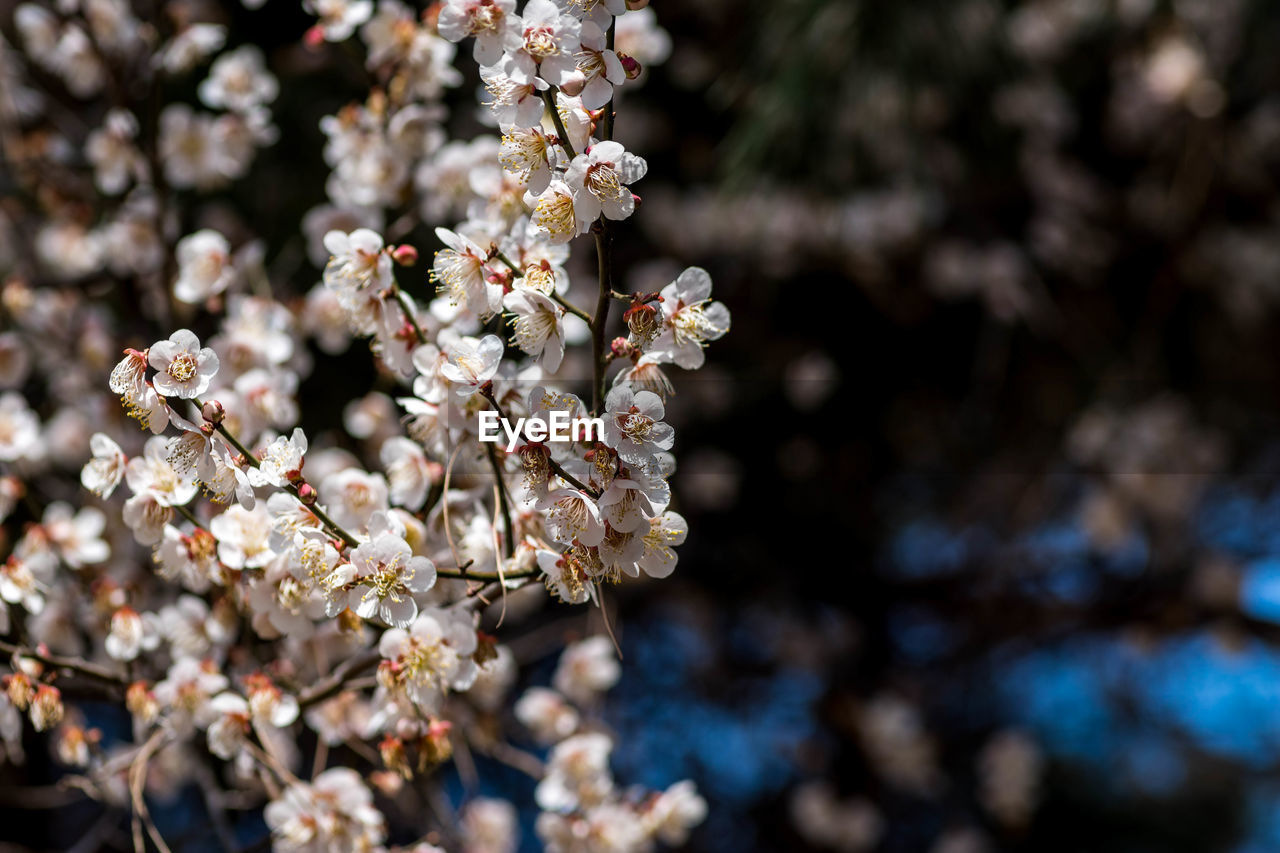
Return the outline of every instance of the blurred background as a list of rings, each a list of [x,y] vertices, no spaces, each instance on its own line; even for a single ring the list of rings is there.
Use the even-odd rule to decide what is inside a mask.
[[[672,54],[618,104],[617,138],[649,160],[641,210],[618,233],[619,278],[631,289],[655,289],[688,264],[707,267],[735,322],[698,373],[678,378],[670,418],[678,427],[675,503],[692,530],[671,580],[617,589],[624,674],[602,711],[619,736],[617,778],[656,787],[692,776],[712,809],[687,849],[709,853],[753,851],[1280,851],[1280,135],[1280,7],[1265,0],[915,0],[909,4],[860,0],[653,1]],[[276,295],[303,295],[318,279],[295,223],[325,197],[319,118],[368,93],[363,76],[300,45],[311,19],[294,3],[274,0],[258,13],[227,4],[228,43],[257,42],[283,85],[275,110],[283,141],[259,154],[249,178],[224,193],[227,209],[254,208]],[[343,422],[323,401],[384,382],[357,347],[346,356],[321,355],[301,394],[301,411]],[[600,627],[558,612],[517,640],[529,683],[546,683],[563,640]],[[457,139],[485,132],[472,113],[477,75],[464,54],[449,127]],[[496,766],[483,775],[491,792],[530,802],[531,784]],[[588,292],[595,258],[577,244],[573,273]],[[430,252],[435,239],[421,226],[407,240]]]

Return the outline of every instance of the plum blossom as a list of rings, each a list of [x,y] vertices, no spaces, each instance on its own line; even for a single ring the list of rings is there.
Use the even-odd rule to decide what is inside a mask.
[[[656,452],[669,450],[674,442],[674,428],[662,421],[665,411],[661,397],[649,391],[633,391],[627,386],[616,386],[606,395],[604,421],[604,439],[606,444],[615,449],[622,460],[633,465],[644,465]]]
[[[267,804],[264,814],[267,825],[271,829],[274,849],[291,853],[352,853],[356,851],[377,849],[386,838],[385,819],[373,803],[372,795],[357,771],[344,767],[333,767],[319,774],[311,784],[295,782],[287,786],[279,796]]]
[[[449,353],[448,361],[440,366],[440,375],[448,381],[455,396],[465,398],[472,396],[496,375],[504,350],[502,342],[496,335],[486,335],[483,339],[464,338],[453,345]]]
[[[413,595],[429,591],[436,581],[436,569],[427,557],[415,556],[403,538],[388,532],[352,550],[349,568],[350,582],[354,583],[346,606],[363,619],[379,619],[392,627],[405,628],[412,624],[419,611]]]
[[[126,110],[114,109],[107,113],[102,126],[88,135],[85,147],[85,154],[94,167],[96,184],[102,192],[113,195],[123,192],[132,181],[144,179],[146,172],[145,158],[134,142],[138,132],[137,119]]]
[[[665,327],[648,350],[648,356],[660,361],[673,362],[684,369],[696,369],[702,366],[705,356],[703,350],[707,342],[718,339],[730,330],[730,313],[722,303],[710,301],[712,284],[710,277],[704,269],[692,267],[685,270],[661,291]]]
[[[516,78],[503,71],[501,65],[480,68],[481,78],[490,100],[485,102],[492,112],[493,117],[499,128],[505,132],[515,128],[528,128],[539,124],[544,111],[544,104],[541,93],[548,89],[548,84],[540,79]]]
[[[383,252],[384,244],[382,237],[376,232],[366,228],[359,228],[347,234],[337,230],[331,231],[324,236],[324,246],[332,256],[324,268],[324,283],[342,295],[368,287],[379,288],[388,286],[392,282],[391,258]]]
[[[178,276],[174,283],[174,297],[189,304],[199,303],[226,290],[236,278],[229,244],[223,235],[210,229],[203,229],[179,240],[176,250]]]
[[[11,462],[32,456],[38,451],[40,435],[40,422],[38,416],[29,408],[26,399],[15,391],[0,395],[0,461]]]
[[[437,228],[435,234],[447,247],[435,253],[431,273],[431,280],[437,282],[440,294],[447,296],[453,304],[460,306],[482,318],[487,318],[500,308],[503,291],[501,285],[490,282],[487,264],[488,254],[467,237],[443,228]]]
[[[263,56],[260,50],[252,45],[244,45],[218,57],[210,68],[209,75],[198,87],[199,99],[208,107],[243,112],[249,112],[274,100],[278,92],[278,84],[274,76],[266,70]]]
[[[552,0],[530,0],[522,10],[519,27],[508,30],[504,37],[505,57],[502,64],[503,71],[514,79],[524,82],[530,81],[536,75],[553,86],[580,85],[582,79],[574,61],[573,52],[579,43],[580,22],[562,11]]]
[[[597,22],[585,21],[581,24],[580,49],[575,55],[576,68],[587,81],[579,95],[585,107],[594,110],[605,106],[614,97],[614,87],[623,84],[628,76],[615,52],[608,48],[605,30]]]
[[[552,678],[552,685],[567,697],[582,705],[590,704],[597,696],[611,688],[621,676],[621,668],[613,644],[608,637],[597,635],[570,645],[562,654]]]
[[[465,690],[475,679],[478,671],[472,656],[477,646],[475,628],[469,619],[453,611],[432,609],[420,613],[407,628],[395,627],[385,632],[378,646],[384,662],[379,671],[379,683],[405,691],[409,699],[429,713],[438,713],[444,694],[451,689]]]
[[[502,60],[504,42],[512,38],[520,25],[520,18],[515,14],[516,0],[446,0],[437,20],[439,35],[451,42],[458,42],[468,37],[475,37],[473,51],[476,62],[482,67],[493,66]]]
[[[199,338],[188,330],[182,329],[173,333],[168,340],[155,343],[149,348],[148,363],[157,371],[153,380],[157,392],[167,397],[190,399],[204,393],[208,388],[219,367],[219,360],[212,348],[200,346]]]
[[[513,340],[526,354],[539,358],[544,368],[551,373],[557,370],[564,355],[565,341],[563,320],[565,312],[547,295],[528,288],[516,288],[505,296],[503,302],[504,307],[515,316]]]
[[[321,19],[317,25],[325,40],[339,42],[350,38],[358,27],[370,19],[374,6],[372,0],[304,0],[304,8]]]
[[[307,450],[308,444],[306,437],[300,428],[295,428],[289,437],[278,436],[269,443],[264,450],[258,466],[247,471],[250,483],[255,486],[268,486],[283,487],[290,482],[290,475],[301,471],[303,464],[303,457]]]
[[[609,220],[627,219],[635,209],[635,199],[628,186],[643,178],[647,171],[646,160],[626,151],[620,143],[607,141],[592,146],[571,161],[564,179],[573,192],[574,209],[580,232],[602,214]]]

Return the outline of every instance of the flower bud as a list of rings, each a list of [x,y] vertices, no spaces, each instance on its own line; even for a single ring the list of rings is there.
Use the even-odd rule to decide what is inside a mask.
[[[215,425],[222,423],[225,417],[225,412],[224,408],[220,402],[216,400],[212,400],[205,403],[202,408],[202,414],[203,418],[207,423]]]
[[[159,705],[154,695],[150,690],[146,682],[139,681],[131,683],[126,691],[126,707],[129,712],[142,723],[149,724],[157,717],[159,710]]]
[[[91,735],[78,725],[70,724],[59,728],[54,737],[54,746],[58,761],[65,765],[76,767],[87,767],[90,759],[89,746]]]
[[[57,688],[47,685],[40,685],[35,694],[30,706],[30,718],[36,731],[41,732],[53,727],[63,719],[64,709],[60,692]]]
[[[399,666],[396,662],[389,660],[383,660],[378,664],[375,675],[377,683],[382,688],[389,691],[395,687],[399,679]]]
[[[305,32],[303,37],[303,41],[306,46],[312,48],[316,48],[324,42],[324,29],[318,24],[312,27]]]
[[[368,779],[372,786],[389,798],[396,796],[404,785],[404,780],[400,775],[384,770],[377,770],[369,774]]]
[[[412,771],[409,765],[403,742],[398,738],[388,735],[379,743],[379,750],[383,763],[388,769],[400,774],[403,778],[408,779],[412,777]]]
[[[477,631],[477,646],[472,658],[476,664],[482,666],[487,662],[498,657],[497,648],[497,638],[481,631]]]
[[[416,248],[407,244],[402,244],[393,248],[390,253],[393,260],[397,263],[403,266],[413,266],[418,260],[419,254]]]
[[[423,770],[442,763],[450,759],[453,752],[449,736],[449,732],[452,726],[449,722],[436,719],[431,719],[426,733],[419,742],[419,769]]]
[[[633,348],[630,342],[625,337],[618,337],[612,340],[610,347],[613,356],[619,358],[628,357],[631,353]]]
[[[25,711],[35,695],[35,689],[30,679],[25,673],[18,672],[5,678],[5,689],[10,702],[20,711]]]
[[[643,70],[643,66],[635,59],[627,54],[617,54],[626,76],[628,80],[633,80],[640,76]]]
[[[305,482],[298,486],[298,499],[306,506],[312,506],[316,503],[317,497],[317,492],[310,484]]]

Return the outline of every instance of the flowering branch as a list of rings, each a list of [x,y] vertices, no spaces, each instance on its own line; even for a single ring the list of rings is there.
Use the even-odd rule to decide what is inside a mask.
[[[596,308],[591,326],[593,362],[592,413],[599,416],[603,410],[605,378],[607,364],[607,351],[605,345],[605,331],[608,318],[612,288],[612,230],[609,221],[602,215],[593,226],[598,264],[598,281],[599,291]]]
[[[291,494],[326,527],[337,536],[349,547],[353,548],[359,545],[359,540],[336,523],[317,503],[303,498],[300,483],[288,482],[284,489]],[[247,448],[226,428],[225,424],[219,421],[213,424],[214,429],[227,440],[245,462],[255,468],[260,468],[260,463],[256,456]],[[204,404],[196,397],[193,401],[197,407],[203,409]]]
[[[575,157],[576,153],[564,125],[557,106],[553,88],[549,88],[543,91],[542,96],[547,109],[550,114],[558,135],[558,141],[571,159]]]
[[[0,641],[0,651],[10,655],[33,660],[56,669],[70,671],[117,688],[128,687],[128,682],[125,678],[109,669],[91,663],[80,658],[67,657],[40,652],[4,641]]]

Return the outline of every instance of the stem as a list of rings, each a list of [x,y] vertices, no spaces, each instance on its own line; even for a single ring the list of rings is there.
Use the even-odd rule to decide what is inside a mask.
[[[489,463],[496,481],[500,506],[506,538],[504,549],[507,557],[511,558],[514,554],[514,534],[505,479],[493,444],[488,442],[486,446]]]
[[[592,413],[596,416],[602,414],[606,365],[605,334],[612,291],[611,275],[612,255],[612,232],[610,223],[602,214],[594,228],[598,262],[599,293],[596,309],[592,323],[592,340],[593,362]]]
[[[571,304],[552,288],[548,296],[569,312],[580,318],[589,324],[592,322],[592,318],[584,311]],[[520,276],[524,275],[523,269],[502,252],[495,250],[493,257],[500,261]],[[619,294],[619,298],[630,298]]]
[[[570,474],[553,458],[548,453],[547,460],[548,464],[552,471],[574,487],[596,498],[600,497],[600,492],[582,483]]]
[[[496,572],[479,572],[466,569],[436,569],[437,576],[451,579],[493,582],[533,577],[541,572],[537,569],[504,571],[501,579]]]
[[[303,501],[299,493],[299,488],[296,484],[290,483],[284,487],[293,496],[326,527],[349,547],[354,548],[360,544],[356,538],[331,519],[325,511],[316,503],[309,505]],[[247,463],[256,468],[260,467],[259,461],[222,423],[218,423],[213,425],[217,432],[227,440],[236,451],[246,459]],[[203,403],[197,398],[193,398],[192,402],[199,408],[203,409]]]
[[[376,648],[354,658],[349,658],[336,668],[332,674],[298,695],[298,705],[303,709],[323,701],[341,692],[348,680],[377,665],[381,659],[381,655]]]
[[[599,497],[601,493],[597,490],[591,488],[578,480],[564,469],[548,452],[547,457],[548,465],[552,471],[574,487],[594,497]],[[482,389],[481,393],[489,402],[502,420],[508,420],[501,406],[492,395],[491,389]],[[520,574],[507,574],[506,577],[520,577]]]
[[[32,659],[51,667],[68,670],[116,687],[128,687],[127,679],[107,669],[78,658],[63,657],[50,654],[42,654],[26,648],[0,640],[0,651],[13,655]]]
[[[316,516],[319,520],[342,540],[349,548],[359,547],[360,541],[346,531],[329,517],[325,511],[320,508],[318,504],[307,505],[299,495],[297,486],[290,484],[287,489],[307,510]]]
[[[185,506],[181,505],[172,505],[175,510],[198,528],[203,526],[196,516]]]
[[[559,142],[571,159],[577,156],[566,131],[554,98],[554,89],[550,88],[542,92],[543,99],[550,113],[559,138]]]
[[[552,299],[564,308],[570,313],[575,315],[590,325],[593,319],[584,311],[571,304],[561,296],[553,289],[549,294]]]
[[[392,292],[405,318],[412,327],[419,344],[423,344],[427,343],[427,338],[419,325],[407,299],[397,284],[392,282]]]
[[[523,268],[518,264],[511,260],[506,254],[499,250],[495,246],[493,250],[493,257],[500,261],[508,267],[519,276],[524,276]]]

